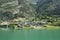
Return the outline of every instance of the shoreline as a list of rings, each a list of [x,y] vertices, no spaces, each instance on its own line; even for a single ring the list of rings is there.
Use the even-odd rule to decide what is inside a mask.
[[[18,28],[14,29],[8,28],[0,28],[0,30],[6,30],[4,31],[11,30],[30,30],[31,29],[42,30],[46,29],[47,30],[51,30],[60,29],[60,27],[24,27],[22,28]]]

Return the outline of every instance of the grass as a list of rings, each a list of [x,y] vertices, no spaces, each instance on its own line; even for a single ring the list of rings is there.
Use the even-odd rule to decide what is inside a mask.
[[[47,25],[47,29],[60,29],[60,27],[58,26]]]
[[[28,29],[40,29],[38,30],[43,29],[53,30],[56,29],[60,29],[60,27],[58,26],[57,26],[45,25],[48,27],[42,27],[44,26],[38,27],[26,27],[20,28],[25,30]]]
[[[37,26],[26,27],[18,28],[17,26],[13,26],[16,28],[13,30],[20,30],[25,29],[23,30],[35,29],[40,29],[38,30],[43,29],[53,30],[56,29],[60,29],[60,27],[58,26],[46,25],[46,27],[42,26],[35,27]],[[1,27],[0,29],[1,31]]]
[[[24,27],[21,29],[34,29],[34,27]]]

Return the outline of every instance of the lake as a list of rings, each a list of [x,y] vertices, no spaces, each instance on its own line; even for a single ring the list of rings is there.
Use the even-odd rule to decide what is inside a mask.
[[[4,31],[0,31],[0,40],[60,40],[60,29],[52,30],[48,30],[44,29],[42,30],[32,29],[30,30],[12,30]]]

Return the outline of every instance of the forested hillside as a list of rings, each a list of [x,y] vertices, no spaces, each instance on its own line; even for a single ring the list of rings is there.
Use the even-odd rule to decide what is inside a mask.
[[[41,19],[47,19],[48,21],[47,20],[48,23],[51,22],[53,26],[54,25],[60,25],[60,21],[59,23],[60,19],[60,0],[38,0],[37,2],[36,13],[37,11],[36,16],[36,18]]]
[[[49,25],[60,26],[60,0],[0,0],[0,23],[5,22],[13,22],[17,20],[19,21],[17,22],[20,22],[22,21],[27,22],[25,21],[32,22],[40,22],[44,23],[44,22],[48,24],[46,25]],[[38,24],[39,23],[35,24],[38,25]],[[21,19],[22,19],[22,20],[21,21]],[[19,24],[20,23],[18,23],[18,24]],[[33,24],[34,24],[35,23],[33,23]],[[29,25],[30,25],[30,24],[29,23]]]
[[[60,15],[60,0],[39,0],[37,3],[37,8],[36,10],[39,16],[41,14],[44,15]]]

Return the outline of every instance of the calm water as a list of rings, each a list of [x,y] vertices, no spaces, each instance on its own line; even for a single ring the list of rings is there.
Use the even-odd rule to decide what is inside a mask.
[[[11,31],[13,30],[7,31],[0,31],[0,40],[60,40],[60,30],[37,30],[33,29],[35,30],[21,30]]]

